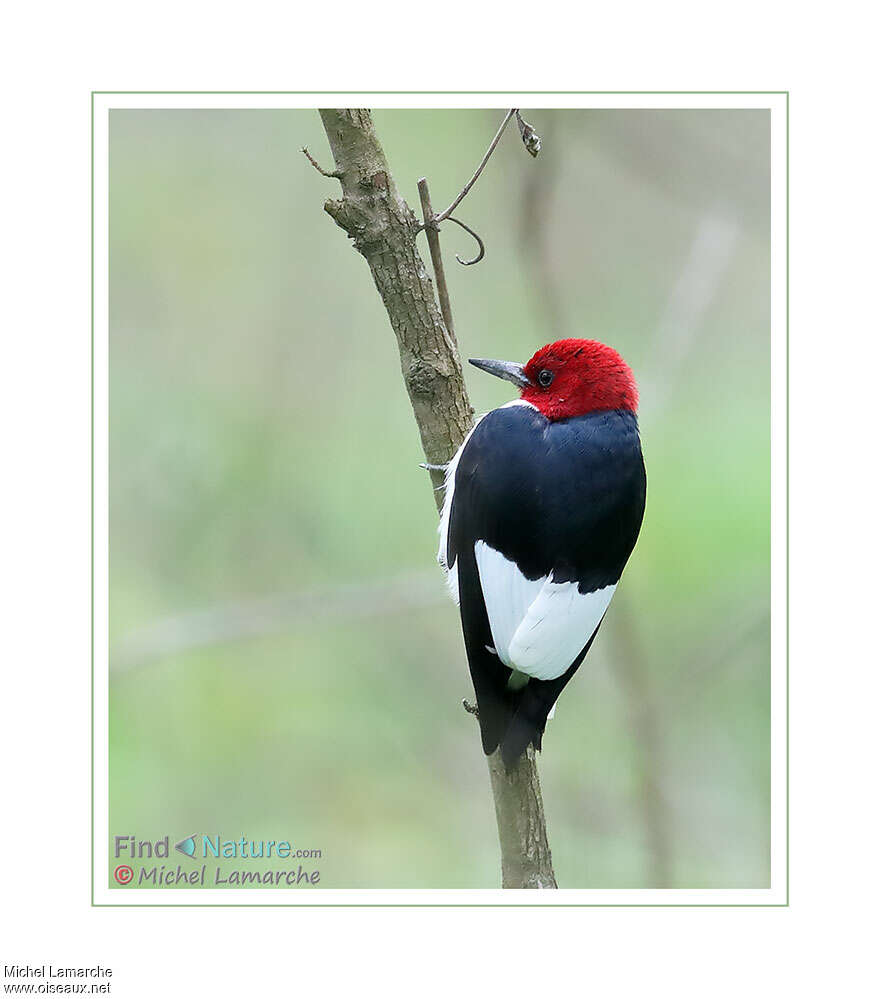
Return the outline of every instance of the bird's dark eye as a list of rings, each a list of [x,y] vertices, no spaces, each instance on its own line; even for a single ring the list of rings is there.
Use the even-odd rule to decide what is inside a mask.
[[[554,378],[554,373],[547,369],[542,369],[538,375],[538,381],[541,386],[547,388],[552,382]]]

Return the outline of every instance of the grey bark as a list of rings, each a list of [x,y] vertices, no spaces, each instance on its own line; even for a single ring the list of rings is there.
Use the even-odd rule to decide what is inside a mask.
[[[447,328],[435,297],[434,286],[417,249],[416,238],[419,228],[415,215],[397,191],[368,109],[322,109],[320,113],[337,169],[331,174],[340,181],[343,197],[326,201],[324,210],[344,229],[368,264],[398,342],[402,371],[428,464],[443,465],[455,454],[473,423],[473,411],[466,392],[458,348],[453,332]],[[510,774],[506,773],[497,750],[488,760],[498,827],[504,888],[556,888],[534,752],[530,749]],[[435,470],[430,473],[434,487],[442,485],[443,473]],[[435,492],[436,503],[440,507],[443,494]]]

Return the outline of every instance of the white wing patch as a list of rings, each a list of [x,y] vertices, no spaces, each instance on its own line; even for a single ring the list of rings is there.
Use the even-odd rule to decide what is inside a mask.
[[[549,576],[529,581],[520,571],[516,564],[482,541],[476,541],[475,552],[480,579],[495,648],[500,659],[507,666],[540,680],[556,679],[567,670],[599,624],[614,594],[615,583],[586,595],[578,592],[578,583],[553,583]]]
[[[476,541],[475,553],[479,576],[496,652],[503,663],[513,669],[514,665],[509,659],[508,650],[516,631],[545,583],[546,576],[533,581],[522,575],[514,562],[510,561],[483,541]]]
[[[573,662],[599,624],[614,594],[616,583],[587,594],[578,593],[578,582],[556,583],[547,580],[517,629],[508,649],[508,656],[520,671],[541,680],[558,678]]]

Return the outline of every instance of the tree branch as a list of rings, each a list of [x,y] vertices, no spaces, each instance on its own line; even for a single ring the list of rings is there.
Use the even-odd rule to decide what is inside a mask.
[[[557,889],[546,831],[546,825],[535,751],[531,744],[510,772],[506,771],[499,749],[487,758],[495,806],[501,853],[503,888],[534,888]]]
[[[342,189],[342,199],[326,201],[325,210],[347,233],[368,264],[398,342],[403,375],[435,488],[443,483],[442,467],[455,455],[473,423],[473,412],[467,396],[456,341],[438,306],[431,281],[415,244],[420,227],[411,209],[399,195],[367,109],[321,109],[320,114],[329,141]],[[555,888],[534,751],[530,750],[507,775],[497,750],[488,760],[501,846],[503,888]],[[501,128],[477,172],[446,214],[454,209],[476,180],[501,135]],[[438,508],[442,503],[441,493],[434,492]]]

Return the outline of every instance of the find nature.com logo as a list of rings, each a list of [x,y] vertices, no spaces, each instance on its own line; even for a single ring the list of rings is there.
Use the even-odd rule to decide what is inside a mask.
[[[157,840],[141,839],[133,835],[118,835],[113,837],[113,880],[121,887],[165,888],[173,887],[311,887],[320,884],[320,871],[317,866],[303,865],[302,860],[321,860],[322,850],[298,848],[289,840],[253,840],[243,835],[238,839],[223,839],[220,834],[204,834],[194,833],[172,843],[172,837],[167,835]],[[170,848],[189,860],[201,864],[171,863]],[[243,861],[244,867],[222,862]]]

